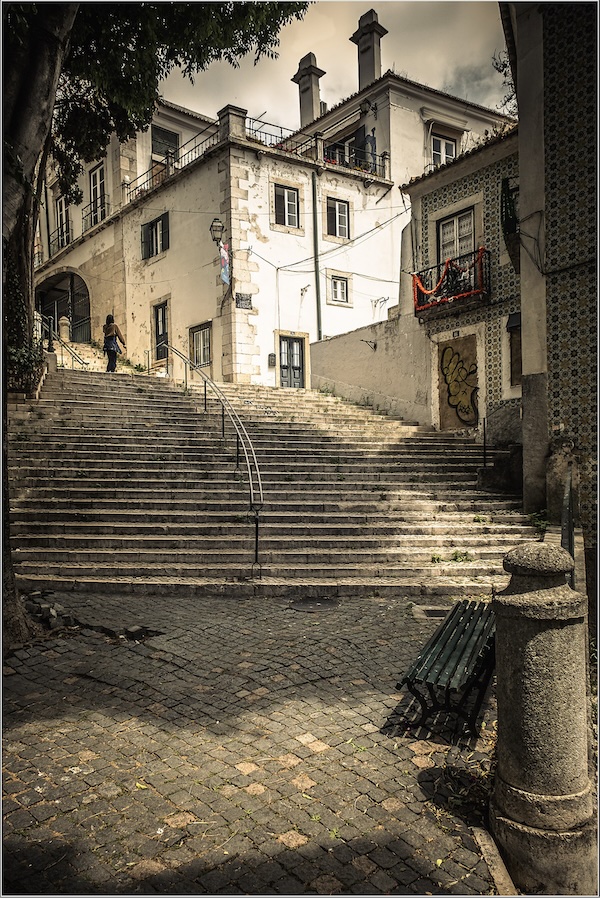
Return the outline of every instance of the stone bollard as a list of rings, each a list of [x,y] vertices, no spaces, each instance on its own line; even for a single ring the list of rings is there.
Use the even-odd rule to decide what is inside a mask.
[[[509,587],[492,600],[496,621],[496,666],[498,721],[497,768],[490,808],[490,827],[516,886],[523,892],[542,894],[597,895],[595,805],[588,768],[587,681],[586,659],[587,598],[569,588],[564,577],[575,566],[572,558],[563,548],[535,542],[515,549],[506,554],[503,567],[512,575]]]
[[[70,338],[70,323],[68,317],[62,315],[58,322],[59,334],[60,339],[64,342],[69,342]]]

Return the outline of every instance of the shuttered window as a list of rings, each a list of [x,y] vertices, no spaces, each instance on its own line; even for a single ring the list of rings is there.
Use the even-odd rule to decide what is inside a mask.
[[[165,251],[169,248],[169,213],[166,212],[158,218],[146,224],[142,225],[141,232],[141,237],[142,259],[147,259],[157,255]]]
[[[274,191],[275,197],[275,220],[276,224],[294,228],[299,228],[299,197],[298,190],[280,185],[275,185]]]
[[[329,235],[348,239],[350,237],[349,214],[349,206],[348,202],[329,197],[327,199],[327,232]]]

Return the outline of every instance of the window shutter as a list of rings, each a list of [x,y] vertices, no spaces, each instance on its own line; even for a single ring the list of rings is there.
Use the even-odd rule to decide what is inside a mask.
[[[280,186],[275,184],[275,223],[281,225],[285,225],[285,190]]]
[[[327,198],[327,233],[330,235],[337,236],[336,206],[335,200],[331,198]]]
[[[146,224],[141,226],[141,249],[142,259],[146,259],[150,257],[150,224]]]
[[[164,251],[169,248],[169,213],[165,212],[161,217],[162,225],[162,250]]]

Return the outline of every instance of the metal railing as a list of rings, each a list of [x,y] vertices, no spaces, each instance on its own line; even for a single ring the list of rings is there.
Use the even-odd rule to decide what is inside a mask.
[[[163,162],[154,162],[153,166],[138,177],[126,185],[128,203],[157,187],[172,175],[204,155],[210,149],[219,142],[219,135],[217,133],[201,139],[199,134],[182,145],[176,153],[166,153]]]
[[[72,228],[70,218],[69,218],[66,223],[60,226],[49,235],[49,255],[52,256],[70,244],[72,240]]]
[[[385,177],[385,165],[383,157],[367,150],[354,147],[349,147],[343,143],[326,144],[324,157],[324,161],[333,164],[356,171],[364,172],[366,174],[374,174],[381,177]]]
[[[226,441],[226,418],[228,418],[235,434],[236,442],[236,471],[240,468],[241,455],[243,454],[248,479],[249,501],[250,510],[254,516],[254,561],[252,565],[252,576],[254,576],[254,568],[258,567],[260,577],[261,571],[261,565],[259,559],[259,516],[264,504],[264,494],[261,475],[254,447],[243,423],[227,397],[205,372],[202,367],[168,343],[162,343],[165,347],[183,362],[185,371],[184,389],[188,389],[188,369],[198,373],[203,381],[204,393],[204,411],[208,412],[208,389],[214,393],[221,407],[221,435],[224,442]]]
[[[82,232],[85,232],[105,219],[111,214],[111,207],[109,197],[106,193],[98,199],[94,200],[82,209]]]
[[[89,343],[91,339],[91,321],[90,317],[88,317],[72,323],[71,328],[71,338],[73,343]]]
[[[574,518],[574,507],[572,483],[572,464],[568,464],[563,500],[561,518],[561,545],[574,559],[575,551]],[[568,582],[573,590],[575,587],[575,574],[573,569],[568,575]]]
[[[413,274],[413,294],[415,313],[455,301],[490,294],[490,252],[481,246],[477,251],[454,258],[450,258],[436,265]]]
[[[81,365],[84,369],[89,366],[89,362],[83,359],[66,343],[59,336],[54,329],[54,323],[53,318],[41,315],[42,331],[42,339],[47,338],[47,352],[56,352],[54,344],[56,341],[60,348],[60,365],[65,368],[64,361],[66,351],[71,360],[71,367],[74,368],[76,363]]]

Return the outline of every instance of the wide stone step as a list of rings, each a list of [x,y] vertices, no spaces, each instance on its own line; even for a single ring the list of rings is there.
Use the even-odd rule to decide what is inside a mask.
[[[395,596],[459,597],[488,595],[505,589],[509,581],[509,576],[480,577],[475,582],[469,577],[440,577],[433,580],[428,577],[421,578],[408,575],[401,577],[350,578],[350,577],[331,579],[318,576],[303,578],[258,576],[259,566],[249,567],[247,577],[239,580],[229,580],[225,578],[193,578],[161,577],[133,579],[113,576],[107,579],[97,577],[81,578],[57,576],[50,579],[42,575],[17,576],[18,587],[25,592],[46,589],[62,592],[76,591],[91,593],[109,590],[135,595],[167,597],[171,596],[192,597],[197,596],[230,596],[239,599],[247,597],[318,598],[342,598],[352,596],[386,595]]]
[[[485,562],[498,568],[505,553],[505,547],[496,543],[469,545],[463,540],[459,551],[451,545],[439,545],[435,552],[429,544],[414,546],[363,547],[359,554],[343,544],[321,547],[318,557],[313,550],[314,546],[300,545],[294,548],[259,539],[259,553],[262,564],[280,565],[289,570],[299,565],[313,565],[319,562],[329,564],[363,566],[409,566],[412,571],[416,566],[435,565],[436,574],[470,570],[469,564]],[[66,547],[17,547],[15,558],[20,570],[26,565],[113,564],[121,570],[121,565],[197,565],[246,564],[250,551],[254,550],[254,540],[246,539],[230,543],[202,542],[192,546],[124,546],[106,546],[104,542],[88,547],[79,544]]]
[[[178,563],[150,564],[138,560],[131,563],[76,563],[68,559],[55,563],[18,562],[15,566],[15,572],[21,576],[40,575],[49,578],[69,576],[75,578],[101,578],[109,581],[111,576],[150,579],[159,576],[178,578],[224,577],[228,579],[241,579],[247,576],[249,564],[253,562],[254,555],[249,555],[245,563]],[[324,559],[314,559],[308,564],[277,565],[261,560],[263,576],[285,578],[322,577],[328,579],[351,578],[367,578],[371,580],[407,576],[431,579],[455,576],[457,565],[414,563],[408,570],[406,565],[383,564],[329,563]],[[472,561],[460,564],[460,576],[474,578],[495,576],[499,571],[499,564]]]

